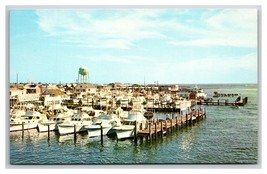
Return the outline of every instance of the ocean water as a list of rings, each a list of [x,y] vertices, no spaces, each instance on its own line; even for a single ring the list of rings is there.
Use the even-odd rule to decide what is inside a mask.
[[[235,109],[229,106],[206,106],[207,114],[207,118],[189,127],[170,133],[162,139],[161,138],[151,141],[138,141],[136,145],[132,139],[118,141],[113,137],[104,136],[104,142],[102,147],[101,145],[100,138],[92,138],[88,139],[87,133],[78,134],[75,142],[72,135],[60,136],[55,132],[50,132],[50,139],[48,139],[47,133],[39,133],[35,130],[25,131],[23,137],[21,132],[9,133],[10,143],[9,142],[10,150],[9,156],[11,165],[24,165],[44,164],[48,165],[67,164],[82,164],[86,165],[95,164],[258,164],[259,126],[258,101],[258,90],[256,85],[197,85],[202,88],[211,96],[215,90],[222,93],[239,93],[244,97],[248,97],[248,103],[239,109]]]

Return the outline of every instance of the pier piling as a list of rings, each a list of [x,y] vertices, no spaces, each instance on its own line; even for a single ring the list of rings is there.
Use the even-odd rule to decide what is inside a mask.
[[[172,119],[170,119],[170,123],[171,127],[170,126],[171,130],[171,134],[173,132],[173,128]]]
[[[100,130],[101,142],[101,146],[103,146],[103,128],[101,124],[100,126]]]
[[[181,114],[181,115],[175,117],[167,118],[166,119],[159,122],[159,124],[157,120],[155,120],[152,124],[152,120],[149,120],[148,125],[145,129],[141,130],[140,129],[137,133],[140,138],[144,136],[147,140],[151,141],[154,139],[153,138],[157,141],[159,132],[162,140],[164,136],[164,133],[166,137],[167,135],[170,127],[171,131],[171,133],[173,133],[175,125],[177,129],[175,130],[177,130],[180,128],[178,127],[179,125],[182,130],[182,127],[192,126],[193,124],[194,123],[198,121],[206,115],[205,111],[201,108],[196,109],[196,110],[189,113],[187,113],[184,115]]]
[[[47,127],[48,125],[48,141],[50,138],[50,125],[48,123]]]
[[[24,122],[22,122],[22,139],[24,136]]]
[[[178,129],[178,116],[174,119],[176,119],[176,129]]]
[[[168,129],[167,124],[167,120],[165,120],[165,132],[167,133],[165,133],[167,136]]]
[[[188,126],[188,114],[186,114],[186,126]]]
[[[149,139],[150,141],[152,137],[151,134],[152,136],[151,127],[151,122],[149,122]]]
[[[136,145],[137,143],[137,121],[135,121],[134,135],[134,141]]]
[[[161,124],[161,137],[163,140],[163,122],[159,123]]]
[[[76,138],[77,135],[76,134],[76,124],[74,124],[74,140],[76,141],[77,136]]]
[[[155,139],[157,139],[157,122],[155,122]]]

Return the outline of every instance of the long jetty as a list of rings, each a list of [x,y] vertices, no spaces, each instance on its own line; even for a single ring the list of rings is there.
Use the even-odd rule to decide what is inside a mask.
[[[197,101],[197,105],[210,105],[225,106],[233,106],[237,105],[242,106],[246,105],[248,101],[248,97],[243,98],[242,100],[233,102],[229,102],[229,100],[227,99],[221,99],[209,101],[210,100],[199,100]]]
[[[143,139],[143,137],[144,137],[150,140],[157,139],[159,136],[163,138],[164,136],[168,134],[169,130],[172,132],[173,132],[175,127],[177,131],[180,126],[180,128],[190,126],[197,122],[206,118],[206,112],[204,109],[200,108],[188,114],[183,115],[169,119],[163,120],[156,120],[156,121],[153,119],[149,120],[148,124],[145,129],[140,129],[139,131],[135,131],[134,138],[135,142],[137,142],[137,138],[139,138]]]

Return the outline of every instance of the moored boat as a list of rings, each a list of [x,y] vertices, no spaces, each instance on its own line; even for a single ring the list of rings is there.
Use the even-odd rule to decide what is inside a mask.
[[[32,129],[37,128],[38,122],[41,121],[47,120],[47,118],[45,114],[41,114],[40,112],[34,111],[26,111],[23,115],[19,116],[18,114],[16,118],[10,118],[10,131],[16,131]]]
[[[67,112],[59,113],[54,117],[50,118],[52,119],[47,120],[43,120],[39,122],[38,123],[38,131],[41,132],[47,132],[48,130],[48,125],[50,131],[54,131],[58,130],[58,124],[59,124],[71,121],[71,118],[73,113],[70,111]]]
[[[74,114],[71,119],[70,121],[64,123],[58,124],[58,130],[60,135],[71,134],[77,132],[77,133],[80,132],[87,131],[87,129],[86,127],[92,124],[92,119],[87,113],[80,111],[77,112],[79,113]]]
[[[114,132],[111,130],[114,126],[118,126],[121,125],[120,119],[116,117],[114,118],[108,115],[102,114],[96,119],[98,120],[93,121],[92,124],[86,127],[88,132],[88,136],[90,137],[94,137],[99,136],[101,135],[101,127],[102,129],[102,135],[113,134],[112,133]]]
[[[116,133],[117,139],[121,139],[130,138],[134,136],[135,126],[138,132],[141,126],[141,130],[142,129],[144,128],[147,121],[147,120],[144,116],[145,110],[141,109],[136,109],[136,108],[130,111],[129,110],[128,118],[123,121],[122,125],[118,126],[114,126],[113,128]]]

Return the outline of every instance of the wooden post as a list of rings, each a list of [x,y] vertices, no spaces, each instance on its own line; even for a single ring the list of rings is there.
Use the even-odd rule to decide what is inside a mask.
[[[188,126],[188,114],[186,114],[186,126]]]
[[[161,123],[161,136],[163,139],[163,122],[159,122]]]
[[[155,140],[157,140],[157,122],[155,122]]]
[[[76,124],[74,124],[74,139],[76,142]]]
[[[149,122],[149,138],[151,141],[151,122]]]
[[[198,111],[198,116],[200,120],[201,118],[201,108],[199,108]]]
[[[203,108],[201,108],[201,118],[203,121],[203,116],[204,112]]]
[[[24,122],[22,122],[22,139],[24,136]]]
[[[171,133],[173,130],[173,128],[172,125],[173,127],[172,123],[172,119],[170,119],[171,129]]]
[[[136,145],[137,143],[137,121],[135,121],[134,135],[134,141]]]
[[[143,136],[140,136],[140,141],[142,144],[143,140]]]
[[[50,124],[46,125],[48,126],[48,141],[50,138]]]
[[[183,125],[183,115],[181,115],[181,129]]]
[[[100,127],[100,131],[101,141],[101,146],[103,146],[103,128],[101,123]]]
[[[167,136],[168,129],[167,124],[167,120],[165,120],[165,128],[166,134]]]
[[[196,111],[196,123],[198,121],[199,117],[199,107]]]
[[[195,115],[195,111],[190,114],[191,115],[190,118],[190,123],[192,126],[193,122],[193,116]]]
[[[218,107],[219,105],[219,98],[218,100]]]
[[[176,118],[176,129],[178,129],[178,115]]]

